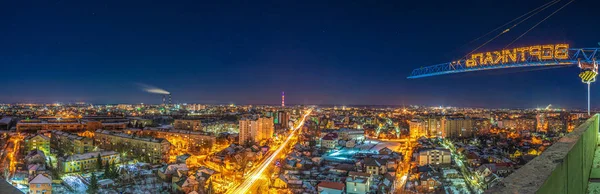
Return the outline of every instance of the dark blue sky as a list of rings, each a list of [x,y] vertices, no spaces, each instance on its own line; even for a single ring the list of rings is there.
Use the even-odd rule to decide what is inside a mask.
[[[550,104],[565,107],[585,107],[586,88],[577,77],[579,70],[574,67],[522,72],[508,71],[483,72],[407,80],[406,76],[415,68],[450,61],[467,53],[479,44],[460,47],[473,39],[518,16],[549,1],[546,0],[430,1],[179,1],[93,1],[62,0],[58,1],[5,1],[0,4],[0,47],[1,81],[0,102],[64,102],[83,101],[95,103],[160,103],[160,95],[144,93],[135,83],[154,85],[172,92],[174,102],[278,104],[283,90],[288,104],[384,104],[389,105],[418,104],[490,107],[532,107]],[[596,0],[580,0],[570,5],[522,38],[515,46],[543,43],[568,42],[574,47],[597,47],[600,17]],[[550,12],[546,11],[482,49],[491,51],[502,47]],[[593,84],[593,99],[600,97],[600,89]]]

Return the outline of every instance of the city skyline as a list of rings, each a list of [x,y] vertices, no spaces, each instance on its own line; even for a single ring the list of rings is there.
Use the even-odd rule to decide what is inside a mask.
[[[598,1],[552,0],[432,1],[177,1],[96,1],[54,0],[50,1],[6,1],[0,7],[0,73],[0,173],[2,193],[81,194],[132,193],[239,194],[295,194],[532,193],[600,193],[600,89],[596,81],[599,70],[600,51]]]
[[[332,9],[325,3],[307,3],[205,4],[193,2],[176,5],[113,1],[98,3],[67,1],[32,5],[20,2],[8,2],[15,8],[4,12],[8,19],[1,22],[10,27],[0,39],[4,44],[0,61],[9,73],[1,78],[5,90],[0,95],[0,103],[55,102],[74,102],[81,101],[99,104],[134,103],[161,103],[161,96],[145,93],[138,88],[138,83],[153,85],[173,92],[173,103],[244,104],[279,104],[281,91],[287,91],[287,104],[386,105],[410,105],[528,108],[552,104],[558,107],[573,108],[585,108],[586,88],[577,77],[578,68],[563,68],[536,70],[508,70],[444,76],[415,80],[406,79],[412,69],[450,61],[471,51],[478,43],[463,45],[490,30],[546,2],[537,0],[528,2],[512,1],[494,5],[498,10],[511,10],[503,15],[485,10],[494,2],[438,2],[439,6],[432,7],[420,2],[391,2],[380,4],[366,2],[340,5],[339,9]],[[596,47],[598,40],[594,38],[594,24],[583,30],[579,30],[580,23],[570,21],[583,17],[593,19],[591,2],[575,2],[562,10],[522,38],[514,46],[537,44],[569,43],[574,47]],[[489,51],[501,48],[528,28],[522,27],[479,50]],[[592,99],[600,95],[592,83]],[[536,18],[526,22],[530,26],[540,19]],[[592,102],[592,108],[599,107]]]

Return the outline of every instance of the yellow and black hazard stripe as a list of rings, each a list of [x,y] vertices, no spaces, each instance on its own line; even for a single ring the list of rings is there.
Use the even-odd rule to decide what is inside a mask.
[[[597,73],[593,71],[589,70],[582,72],[579,74],[579,76],[582,80],[584,82],[590,82],[594,80],[594,79],[597,75]]]

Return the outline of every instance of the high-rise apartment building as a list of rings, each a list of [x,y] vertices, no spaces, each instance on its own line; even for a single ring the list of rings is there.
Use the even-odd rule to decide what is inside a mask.
[[[239,124],[239,143],[244,144],[247,142],[253,142],[257,143],[263,140],[266,140],[272,137],[274,133],[274,127],[273,118],[267,117],[260,118],[246,118],[240,119]]]
[[[426,129],[424,121],[421,119],[412,119],[409,123],[409,128],[410,138],[413,139],[413,140],[426,135]]]
[[[448,118],[444,120],[445,124],[444,137],[468,137],[472,136],[474,127],[474,123],[472,119],[470,118],[464,118],[460,117],[462,118]]]
[[[278,119],[278,124],[280,124],[282,128],[288,128],[289,126],[289,114],[287,112],[283,111],[279,111],[278,114],[277,121]]]
[[[444,121],[446,121],[438,117],[431,117],[429,118],[424,119],[424,123],[427,134],[427,136],[431,137],[442,136],[445,124]]]
[[[443,136],[443,132],[445,127],[445,120],[438,117],[427,117],[429,118],[419,119],[414,119],[409,122],[409,129],[410,135],[412,139],[416,139],[423,136],[428,137]]]
[[[532,130],[536,129],[536,121],[535,119],[527,118],[519,118],[515,119],[506,119],[499,121],[498,122],[498,127],[508,129],[519,130],[517,131],[526,130]]]

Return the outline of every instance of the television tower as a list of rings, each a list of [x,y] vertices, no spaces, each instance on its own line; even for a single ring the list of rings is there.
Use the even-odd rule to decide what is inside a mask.
[[[285,96],[283,90],[282,93],[282,99],[281,106],[284,107],[285,107]]]

